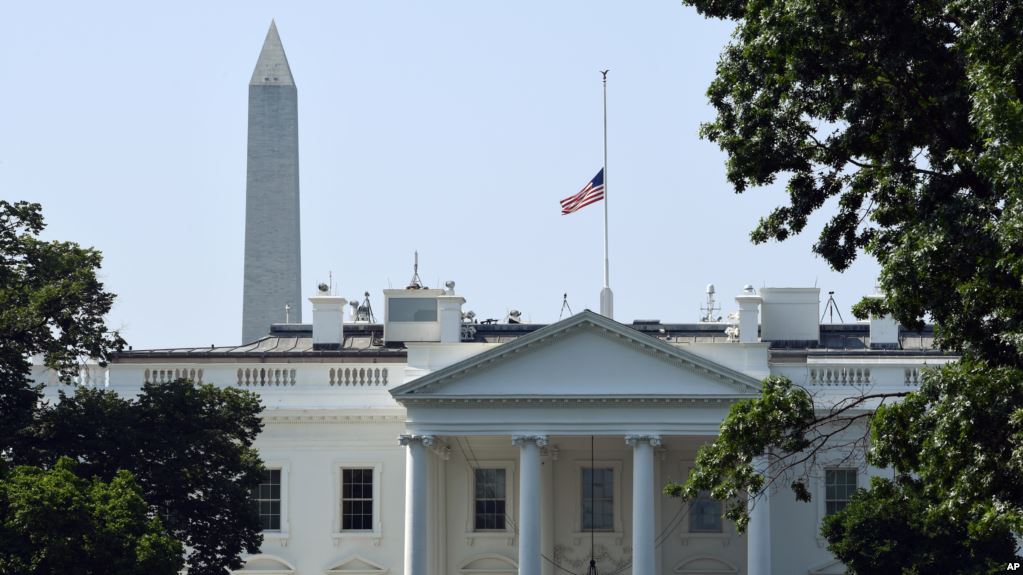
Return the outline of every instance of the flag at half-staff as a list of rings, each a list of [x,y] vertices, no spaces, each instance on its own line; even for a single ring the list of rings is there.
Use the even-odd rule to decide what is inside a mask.
[[[562,212],[562,216],[576,211],[586,206],[604,199],[605,188],[604,183],[604,169],[602,168],[591,181],[584,186],[579,192],[567,198],[561,200]]]

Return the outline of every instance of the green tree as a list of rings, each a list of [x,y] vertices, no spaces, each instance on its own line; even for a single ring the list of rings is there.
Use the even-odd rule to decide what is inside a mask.
[[[720,496],[759,496],[769,486],[788,481],[798,499],[809,499],[806,463],[831,447],[866,446],[866,435],[849,440],[852,429],[872,429],[870,462],[919,479],[919,483],[874,484],[827,524],[830,549],[848,561],[871,554],[908,573],[943,553],[942,525],[957,520],[978,537],[962,539],[964,549],[981,552],[1021,529],[1023,480],[1017,461],[1023,461],[1023,394],[1019,394],[1023,351],[1023,4],[1001,0],[915,0],[907,2],[831,0],[682,0],[706,16],[732,20],[737,24],[708,92],[717,117],[701,127],[701,134],[727,153],[726,175],[738,193],[784,180],[789,200],[762,219],[750,236],[755,243],[785,239],[804,230],[812,213],[831,212],[813,249],[836,270],[845,270],[862,251],[878,259],[884,300],[865,300],[854,308],[859,317],[890,312],[904,325],[919,326],[927,316],[935,322],[939,346],[964,355],[964,363],[927,375],[919,393],[854,398],[825,410],[788,381],[767,380],[760,399],[734,406],[717,441],[699,453],[697,467],[686,485],[668,485],[667,492],[688,497],[705,488]],[[878,516],[887,532],[913,531],[916,542],[930,548],[906,557],[861,529],[865,515],[897,497],[904,498]],[[746,508],[733,502],[728,513],[744,527]],[[935,513],[917,521],[904,514],[918,508]],[[769,468],[754,469],[753,458],[768,453]]]
[[[789,201],[761,220],[751,237],[755,243],[783,239],[804,230],[809,216],[833,199],[835,210],[813,249],[837,270],[846,269],[862,250],[879,260],[886,299],[860,309],[891,310],[904,325],[918,325],[928,314],[936,321],[943,346],[1019,365],[1023,352],[1023,197],[1023,7],[1019,3],[993,0],[920,0],[907,2],[832,0],[684,0],[706,16],[735,20],[737,27],[723,53],[708,94],[718,118],[701,126],[701,134],[727,152],[727,176],[738,193],[785,178]]]
[[[123,398],[107,390],[79,389],[74,395],[61,395],[60,402],[42,409],[15,449],[16,459],[47,467],[66,455],[78,461],[80,473],[109,480],[125,469],[134,475],[146,500],[163,519],[169,532],[187,546],[189,574],[222,575],[224,569],[241,567],[240,552],[257,552],[262,539],[262,530],[249,495],[258,483],[263,466],[252,444],[262,427],[260,398],[247,391],[179,380],[163,384],[146,383],[137,399]]]
[[[38,575],[77,573],[85,575],[176,575],[183,565],[181,544],[166,532],[159,519],[149,515],[149,508],[131,474],[125,470],[118,471],[110,481],[81,479],[75,472],[73,460],[61,457],[51,470],[19,465],[0,481],[0,573],[32,573]]]
[[[903,476],[895,480],[873,477],[869,489],[856,491],[844,511],[824,517],[822,532],[831,543],[830,549],[852,572],[861,574],[882,573],[919,574],[933,573],[982,574],[1003,572],[1015,549],[1015,539],[1004,529],[976,529],[977,522],[954,516],[941,509],[941,502],[929,500],[920,481]]]
[[[262,540],[258,520],[249,500],[249,491],[257,482],[261,464],[251,444],[261,428],[259,400],[249,393],[180,381],[165,385],[147,385],[138,399],[119,398],[115,393],[81,389],[52,406],[41,404],[39,387],[31,383],[31,357],[38,356],[65,381],[71,381],[84,358],[105,362],[125,344],[118,334],[106,329],[103,319],[115,299],[96,278],[102,258],[98,251],[69,242],[43,241],[38,236],[45,226],[39,204],[0,201],[0,490],[14,498],[20,518],[39,518],[53,512],[49,495],[16,498],[29,493],[15,482],[33,477],[53,482],[54,496],[90,482],[73,476],[93,477],[121,493],[127,489],[125,472],[134,477],[132,487],[141,493],[151,516],[162,516],[167,532],[189,548],[188,565],[192,575],[222,574],[226,568],[239,568],[242,550],[255,551]],[[102,565],[117,546],[104,547],[94,524],[70,519],[53,523],[61,537],[73,539],[79,564]],[[16,538],[18,530],[4,532],[4,542],[19,546],[11,561],[55,557],[62,543],[42,524],[32,527],[40,536]],[[120,562],[109,561],[98,573],[135,573],[137,568],[164,569],[141,550],[138,554],[122,553]],[[22,567],[10,562],[0,573],[48,572],[49,567]],[[139,545],[163,545],[151,551],[158,559],[167,547],[162,541],[143,539]],[[0,522],[12,526],[12,508],[0,508]],[[74,469],[60,461],[63,456],[79,462]],[[35,465],[12,472],[12,465]]]
[[[117,333],[106,329],[103,318],[110,309],[114,296],[105,290],[96,275],[102,259],[98,251],[69,242],[43,241],[36,236],[45,228],[40,204],[0,201],[0,452],[4,452],[17,432],[29,424],[40,396],[37,388],[30,384],[31,356],[40,355],[47,367],[57,370],[64,379],[74,377],[83,356],[105,362],[113,351],[121,349],[124,343]]]

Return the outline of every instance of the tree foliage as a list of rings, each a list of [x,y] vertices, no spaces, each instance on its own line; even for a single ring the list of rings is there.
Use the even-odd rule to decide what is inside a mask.
[[[148,506],[130,472],[121,469],[108,481],[95,478],[87,480],[76,475],[73,460],[63,457],[49,470],[26,466],[17,466],[0,483],[0,573],[31,573],[39,575],[62,575],[68,573],[87,575],[176,575],[183,565],[181,544],[166,532],[160,520],[150,515]]]
[[[701,126],[701,134],[727,153],[726,175],[738,194],[783,180],[789,201],[762,218],[750,237],[756,244],[802,233],[814,212],[830,214],[813,249],[836,270],[845,270],[862,251],[878,259],[884,299],[866,299],[854,308],[858,317],[891,312],[904,326],[919,326],[927,317],[935,322],[938,345],[966,359],[927,375],[919,392],[850,398],[845,404],[822,405],[785,382],[766,380],[761,398],[734,406],[716,443],[703,449],[687,485],[669,485],[670,493],[690,497],[703,488],[723,497],[758,496],[781,479],[789,479],[797,498],[808,499],[806,461],[833,447],[851,453],[849,441],[871,442],[869,463],[894,469],[895,480],[875,482],[825,524],[830,548],[855,572],[975,572],[984,562],[967,567],[970,558],[1005,558],[1009,533],[1023,531],[1023,391],[1023,86],[1023,4],[1001,0],[868,0],[682,0],[706,16],[736,21],[708,94],[717,118]],[[728,512],[744,526],[745,509],[736,502]],[[870,429],[871,436],[849,437],[843,430]],[[753,457],[764,453],[768,467],[754,468]]]
[[[17,459],[48,467],[65,455],[77,459],[81,473],[109,480],[125,469],[135,476],[147,503],[163,518],[169,532],[189,548],[188,565],[190,574],[221,575],[225,567],[239,568],[241,551],[257,552],[262,539],[261,525],[250,500],[251,490],[258,485],[262,464],[252,444],[263,426],[259,416],[262,409],[257,396],[245,391],[180,380],[165,384],[146,383],[137,399],[124,398],[105,390],[83,389],[42,410],[15,450]]]
[[[36,236],[45,228],[40,205],[26,202],[11,203],[0,199],[0,452],[8,447],[7,441],[30,422],[40,393],[30,383],[30,357],[40,354],[46,366],[56,370],[66,379],[76,375],[82,357],[91,357],[103,362],[124,343],[118,334],[107,329],[102,318],[110,309],[114,296],[104,289],[96,274],[102,260],[100,252],[71,242],[43,241]]]
[[[737,29],[723,53],[708,93],[718,117],[702,126],[701,134],[727,152],[727,176],[738,193],[785,178],[789,202],[762,219],[752,234],[753,241],[782,240],[805,229],[809,216],[833,200],[834,211],[813,249],[839,271],[847,268],[861,250],[874,256],[883,266],[879,280],[887,299],[860,307],[860,312],[891,310],[904,325],[918,325],[928,314],[936,321],[943,344],[984,358],[1019,364],[1023,355],[1023,51],[1023,4],[993,0],[921,0],[904,2],[832,0],[684,0],[705,15],[736,20]]]
[[[941,508],[941,502],[929,499],[922,482],[903,475],[896,480],[873,477],[869,489],[856,491],[842,512],[824,517],[822,533],[829,542],[831,551],[854,574],[892,573],[908,575],[922,575],[930,573],[982,574],[1003,572],[1014,554],[1015,542],[1008,530],[994,528],[976,528],[977,523],[951,515]]]
[[[188,571],[194,575],[223,575],[225,568],[239,568],[241,551],[256,551],[261,541],[260,525],[248,496],[263,469],[252,444],[261,427],[259,398],[246,392],[183,381],[160,385],[147,384],[138,398],[122,398],[111,392],[80,388],[54,405],[45,405],[30,378],[33,355],[67,382],[72,381],[84,359],[106,361],[125,344],[118,334],[107,329],[103,320],[115,297],[96,279],[101,260],[100,252],[71,243],[38,239],[45,226],[39,204],[0,202],[0,523],[0,572],[150,573],[177,572],[181,560],[170,561],[165,554],[188,548]],[[104,519],[88,515],[96,508],[111,513]],[[163,519],[138,523],[138,516]]]

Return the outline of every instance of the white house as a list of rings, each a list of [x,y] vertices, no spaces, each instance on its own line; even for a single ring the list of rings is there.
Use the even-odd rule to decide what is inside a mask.
[[[251,390],[263,397],[266,428],[256,443],[269,470],[257,497],[266,531],[262,550],[238,573],[445,575],[586,573],[592,556],[600,574],[809,574],[842,572],[818,536],[821,517],[843,505],[854,487],[865,485],[868,474],[860,454],[840,453],[812,469],[814,502],[798,503],[786,488],[754,507],[749,533],[740,536],[721,514],[721,504],[708,498],[686,503],[660,493],[666,482],[686,478],[699,446],[713,439],[731,404],[757,395],[761,378],[780,373],[812,391],[823,409],[842,397],[916,387],[923,368],[953,359],[932,349],[932,331],[908,333],[889,319],[842,325],[819,325],[819,291],[815,288],[748,289],[737,296],[737,323],[672,324],[650,321],[622,324],[587,310],[551,325],[466,323],[462,315],[463,298],[451,289],[384,290],[384,323],[342,321],[346,300],[323,293],[313,297],[313,324],[275,324],[265,338],[237,347],[137,350],[120,353],[106,369],[86,365],[78,385],[108,387],[126,395],[136,394],[144,382],[189,377],[202,382]],[[37,379],[53,381],[51,373],[37,372]]]

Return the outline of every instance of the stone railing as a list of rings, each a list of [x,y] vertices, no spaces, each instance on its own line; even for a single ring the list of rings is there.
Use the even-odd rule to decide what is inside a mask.
[[[197,383],[203,383],[203,369],[187,368],[168,368],[164,369],[145,369],[143,373],[143,379],[144,383],[169,383],[178,379],[190,379]]]
[[[294,386],[296,383],[296,378],[297,370],[293,368],[278,368],[255,367],[251,368],[238,368],[236,372],[237,376],[236,385],[241,386]]]
[[[921,372],[921,368],[905,368],[904,373],[904,385],[914,387],[919,386],[922,381]]]
[[[337,368],[330,368],[328,374],[330,386],[387,386],[389,377],[389,369],[380,367],[339,367]]]
[[[822,367],[811,367],[809,371],[811,385],[826,386],[865,385],[870,384],[872,381],[870,368],[853,366],[826,366]]]

